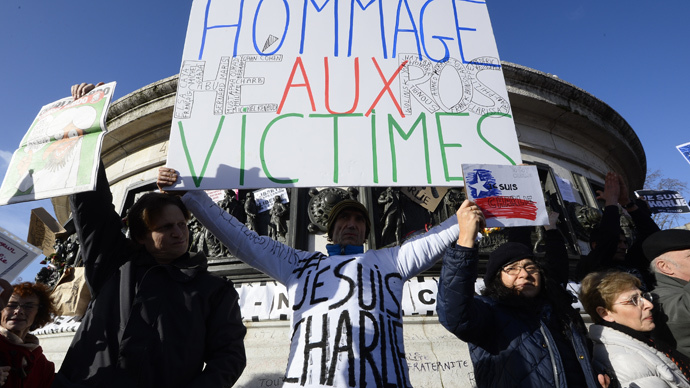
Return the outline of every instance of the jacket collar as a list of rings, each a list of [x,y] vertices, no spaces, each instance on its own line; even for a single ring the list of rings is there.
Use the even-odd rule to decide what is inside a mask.
[[[151,255],[144,251],[144,254],[140,255],[133,261],[135,265],[146,267],[154,267],[158,266],[167,270],[171,277],[178,282],[186,282],[191,280],[200,273],[207,271],[208,265],[207,258],[203,252],[190,253],[188,252],[176,259],[170,264],[159,264]]]
[[[365,251],[363,245],[350,245],[332,244],[328,244],[326,247],[329,256],[346,255],[350,255],[361,254]]]

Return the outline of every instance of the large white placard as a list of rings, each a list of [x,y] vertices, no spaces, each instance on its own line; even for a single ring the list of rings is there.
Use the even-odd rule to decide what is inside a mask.
[[[366,0],[339,1],[333,0],[278,1],[246,0],[194,0],[191,11],[172,122],[168,164],[179,171],[182,179],[177,188],[192,189],[339,186],[462,186],[461,163],[517,164],[521,160],[507,93],[486,4],[480,1]]]

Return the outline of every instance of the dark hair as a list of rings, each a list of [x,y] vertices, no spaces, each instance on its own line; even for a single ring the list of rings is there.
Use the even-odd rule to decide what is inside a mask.
[[[541,304],[539,302],[544,294],[544,281],[545,277],[543,268],[538,262],[530,258],[539,270],[539,274],[542,286],[538,295],[534,298],[524,298],[516,294],[514,290],[504,285],[504,284],[501,278],[502,267],[497,270],[489,280],[485,280],[485,287],[481,291],[481,295],[491,298],[498,301],[522,308],[527,307],[537,307]]]
[[[160,193],[151,192],[143,195],[128,211],[127,221],[130,233],[130,238],[134,241],[145,237],[146,233],[151,230],[151,226],[153,219],[160,215],[162,211],[166,206],[171,205],[177,206],[182,212],[184,217],[188,221],[191,215],[189,211],[178,196]]]
[[[22,282],[24,283],[14,284],[13,294],[22,297],[29,297],[33,295],[37,296],[39,301],[38,311],[33,323],[29,329],[32,331],[42,327],[53,321],[53,316],[57,315],[55,303],[50,294],[50,292],[47,286],[41,283]]]
[[[534,264],[538,267],[541,284],[541,289],[538,295],[533,298],[520,297],[512,289],[505,286],[501,279],[501,270],[497,271],[496,273],[489,281],[485,282],[485,287],[481,292],[482,295],[498,301],[502,304],[518,309],[525,310],[529,312],[538,312],[546,302],[552,306],[552,312],[563,327],[573,324],[576,330],[585,335],[587,330],[579,314],[571,305],[576,301],[575,296],[557,282],[557,281],[546,276],[543,263],[538,260],[533,260]],[[570,336],[569,330],[565,330],[567,336]]]

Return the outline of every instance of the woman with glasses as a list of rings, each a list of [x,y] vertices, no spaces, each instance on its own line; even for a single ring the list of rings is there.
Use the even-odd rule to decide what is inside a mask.
[[[29,333],[51,322],[56,311],[54,304],[47,287],[40,283],[25,282],[14,285],[14,290],[8,302],[0,314],[0,365],[11,365],[10,373],[3,387],[22,387],[26,388],[39,387],[49,387],[52,383],[54,376],[54,364],[46,359],[38,342],[37,337]]]
[[[690,360],[672,348],[652,339],[649,335],[655,326],[652,313],[653,305],[651,294],[640,290],[641,282],[637,277],[625,272],[595,272],[588,275],[582,280],[579,298],[587,312],[595,323],[589,327],[589,335],[594,343],[593,357],[596,363],[603,365],[611,377],[617,379],[621,387],[690,387],[688,379],[690,372]]]
[[[481,296],[475,295],[474,288],[477,277],[479,257],[475,241],[477,234],[485,225],[482,211],[473,202],[465,201],[458,210],[459,238],[445,253],[439,286],[437,309],[440,321],[444,327],[468,344],[478,387],[595,387],[606,382],[604,376],[596,376],[591,365],[585,327],[579,315],[570,305],[574,298],[558,282],[546,277],[545,273],[560,273],[553,268],[548,272],[535,259],[532,249],[521,243],[507,242],[490,254],[484,278],[485,287]],[[552,262],[568,265],[566,259],[547,254]]]

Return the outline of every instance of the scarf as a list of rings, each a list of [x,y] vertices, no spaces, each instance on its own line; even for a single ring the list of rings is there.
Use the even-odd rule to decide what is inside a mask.
[[[684,355],[673,348],[652,339],[651,336],[651,332],[644,332],[638,331],[624,325],[619,324],[615,322],[610,322],[604,321],[602,325],[624,333],[645,344],[665,354],[680,370],[688,382],[690,382],[690,360]]]

